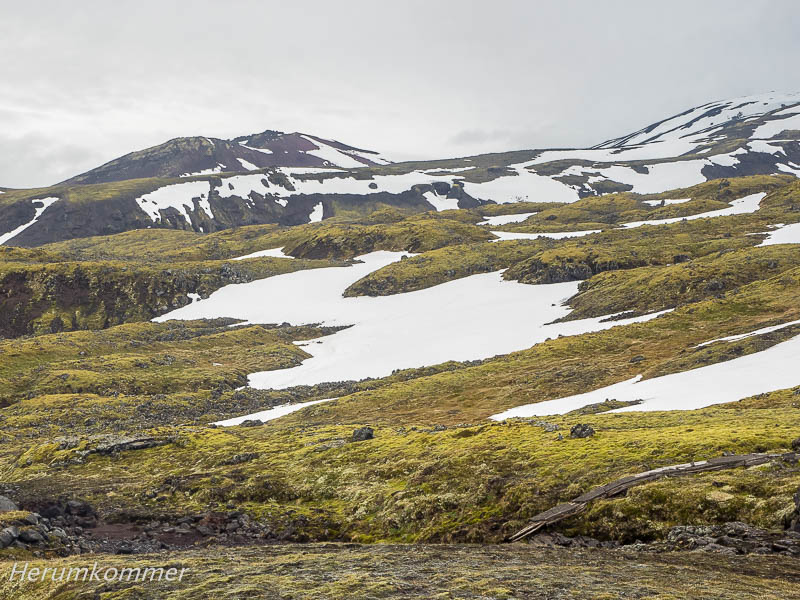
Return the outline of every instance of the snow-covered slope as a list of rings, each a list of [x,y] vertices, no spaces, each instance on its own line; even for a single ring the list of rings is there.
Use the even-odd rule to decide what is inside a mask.
[[[197,175],[210,175],[215,173],[252,171],[270,167],[329,167],[352,168],[388,164],[389,160],[375,152],[358,148],[316,136],[299,133],[285,133],[269,130],[261,133],[238,137],[230,140],[202,136],[177,138],[156,146],[128,154],[69,180],[64,183],[79,184],[100,183],[151,177],[185,177]]]
[[[784,93],[772,92],[765,94],[741,97],[728,100],[711,102],[691,109],[622,137],[610,140],[599,144],[594,148],[622,148],[651,143],[667,143],[682,140],[691,140],[696,145],[700,139],[713,139],[714,133],[719,134],[723,128],[738,123],[745,123],[776,111],[773,121],[778,129],[772,129],[770,137],[783,130],[777,125],[783,124],[784,120],[800,113],[800,93]],[[767,130],[761,129],[753,137],[765,137]]]
[[[253,323],[322,323],[326,325],[353,325],[332,335],[299,344],[312,356],[297,367],[250,374],[249,385],[259,388],[281,388],[335,381],[387,376],[395,369],[426,366],[452,360],[479,359],[526,348],[545,339],[584,333],[656,318],[657,314],[612,321],[600,318],[555,322],[570,312],[562,302],[577,291],[578,282],[543,285],[529,285],[503,280],[499,272],[475,275],[414,292],[378,297],[344,297],[343,292],[351,284],[375,270],[401,259],[404,253],[379,251],[359,257],[360,262],[347,267],[322,268],[276,276],[249,283],[226,286],[207,298],[161,316],[157,320],[235,317]],[[478,314],[492,314],[491,318],[471,320],[469,328],[464,326],[465,321]],[[436,305],[447,310],[432,310]]]
[[[615,192],[656,193],[692,186],[711,179],[763,174],[800,174],[800,93],[770,93],[705,104],[591,148],[516,151],[437,161],[392,163],[377,153],[307,134],[268,131],[226,140],[203,137],[180,138],[120,158],[70,180],[67,184],[109,183],[92,191],[93,202],[107,204],[102,210],[87,203],[73,205],[59,185],[46,195],[63,199],[61,209],[49,211],[23,231],[12,243],[34,245],[71,237],[156,226],[208,232],[242,224],[271,223],[294,225],[330,218],[340,210],[371,211],[389,205],[415,211],[467,208],[490,202],[573,202],[584,197]],[[28,195],[14,199],[21,191],[10,191],[1,197],[12,210],[0,213],[0,234],[7,233],[32,219]],[[123,180],[137,180],[134,194],[115,183]]]

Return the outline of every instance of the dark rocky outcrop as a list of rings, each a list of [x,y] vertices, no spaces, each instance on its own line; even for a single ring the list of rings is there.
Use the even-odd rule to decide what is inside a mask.
[[[570,438],[585,438],[593,436],[595,433],[595,431],[590,424],[576,424],[571,428],[570,433]]]
[[[756,528],[742,522],[730,522],[722,525],[704,526],[674,526],[668,533],[663,546],[671,550],[699,550],[732,554],[769,554],[774,553],[800,557],[800,532],[790,531],[769,531]]]
[[[353,431],[352,437],[352,441],[356,442],[369,440],[374,438],[374,430],[370,427],[366,426],[357,429]]]

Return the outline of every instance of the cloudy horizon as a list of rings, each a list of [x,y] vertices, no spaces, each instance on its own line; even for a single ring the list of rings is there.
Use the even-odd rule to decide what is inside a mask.
[[[542,2],[502,1],[489,6],[475,1],[407,2],[391,7],[359,0],[333,5],[315,1],[292,7],[280,2],[233,1],[225,4],[168,2],[104,3],[93,0],[69,5],[53,1],[4,9],[0,25],[0,47],[7,58],[0,70],[0,186],[29,187],[50,185],[124,154],[180,136],[201,135],[225,138],[271,129],[305,132],[382,152],[394,160],[431,159],[527,148],[591,146],[709,101],[776,90],[800,91],[800,74],[786,56],[798,56],[800,15],[790,0],[759,0],[731,8],[730,2],[671,2],[666,9],[645,2]]]

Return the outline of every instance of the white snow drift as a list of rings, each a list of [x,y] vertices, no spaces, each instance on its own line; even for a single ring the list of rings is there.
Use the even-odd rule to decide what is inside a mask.
[[[641,404],[625,407],[611,412],[671,410],[692,410],[716,404],[731,402],[754,395],[792,387],[800,383],[800,372],[797,368],[800,358],[800,335],[763,351],[709,366],[641,381],[641,376],[589,392],[547,401],[516,407],[490,417],[495,420],[502,420],[514,417],[561,414],[610,399],[625,401],[643,400]]]
[[[647,225],[659,225],[675,223],[685,220],[691,220],[752,213],[758,210],[761,200],[767,195],[763,191],[755,194],[749,195],[731,202],[729,207],[713,211],[680,217],[646,221],[641,221],[626,223],[623,227],[632,228]]]
[[[768,237],[758,246],[765,246],[781,244],[796,244],[800,243],[800,223],[793,223],[795,224],[782,225],[778,226],[775,230],[768,232]]]
[[[161,222],[161,209],[174,208],[184,217],[187,223],[191,222],[188,211],[194,210],[193,198],[199,199],[199,207],[211,218],[214,218],[208,201],[211,184],[207,181],[193,181],[165,186],[157,189],[136,199],[137,203],[144,212],[148,214],[153,222]]]
[[[359,257],[364,262],[347,267],[323,268],[281,275],[249,283],[226,286],[205,299],[162,316],[155,320],[210,318],[224,316],[240,318],[250,323],[274,323],[348,325],[352,327],[307,343],[304,349],[314,356],[297,367],[251,374],[249,384],[258,388],[281,388],[325,382],[386,376],[396,369],[432,365],[451,360],[479,359],[523,349],[558,335],[574,335],[652,318],[657,315],[603,323],[599,318],[559,323],[551,323],[569,312],[562,302],[577,291],[578,282],[546,285],[528,285],[502,280],[500,272],[476,275],[413,292],[382,297],[343,298],[342,293],[349,285],[371,272],[399,259],[402,253],[380,251]]]
[[[523,222],[528,219],[528,218],[537,214],[536,212],[530,212],[528,213],[521,213],[486,217],[484,221],[477,223],[479,225],[501,226],[513,223]]]
[[[320,202],[315,205],[312,210],[309,216],[309,222],[318,222],[322,221],[323,217],[324,209],[323,204]]]
[[[287,258],[295,258],[283,252],[283,247],[280,248],[275,248],[258,251],[245,255],[237,257],[230,259],[236,261],[254,258],[264,257]]]
[[[583,230],[585,231],[561,232],[538,232],[534,233],[516,232],[492,231],[490,232],[499,238],[491,241],[495,242],[512,240],[529,239],[536,239],[541,237],[555,239],[562,239],[572,237],[580,237],[600,232],[602,230]]]
[[[719,338],[701,343],[695,347],[704,347],[715,343],[722,342],[736,341],[747,338],[774,332],[795,325],[800,324],[800,320],[796,320],[778,325],[763,328],[746,333]]]
[[[336,399],[334,397],[329,399],[315,400],[302,403],[288,404],[278,406],[262,411],[213,423],[219,426],[233,426],[238,425],[247,420],[253,420],[265,422],[287,415],[313,405]]]
[[[54,203],[60,199],[56,197],[47,197],[49,198],[35,199],[30,202],[35,203],[40,203],[43,205],[35,208],[35,214],[32,220],[19,226],[13,230],[3,234],[0,234],[0,245],[2,245],[9,241],[38,221],[42,214]]]

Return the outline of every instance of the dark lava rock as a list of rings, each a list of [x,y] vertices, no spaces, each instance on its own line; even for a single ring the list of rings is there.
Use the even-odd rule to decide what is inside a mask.
[[[8,527],[0,531],[0,548],[5,548],[11,545],[19,535],[19,530],[15,527]]]
[[[241,423],[240,422],[240,426],[245,427],[251,427],[260,426],[263,424],[262,421],[256,420],[246,420]]]
[[[432,186],[435,191],[437,195],[447,195],[450,191],[451,187],[449,183],[441,181],[432,182]]]
[[[369,440],[374,438],[374,430],[370,427],[362,427],[353,431],[352,438],[351,438],[353,442]]]
[[[19,534],[19,539],[24,542],[29,543],[39,543],[44,541],[44,537],[37,529],[31,528],[21,530]]]
[[[571,428],[570,433],[570,438],[586,438],[591,436],[595,434],[595,430],[591,426],[587,424],[576,424]]]
[[[795,509],[792,514],[787,517],[787,521],[786,525],[788,530],[800,534],[800,488],[793,496],[793,499],[795,503]]]
[[[13,511],[19,510],[17,505],[12,500],[5,496],[0,496],[0,512],[4,512]]]
[[[770,531],[756,528],[741,522],[729,522],[721,525],[707,526],[679,526],[671,528],[665,539],[666,547],[671,550],[698,550],[728,554],[766,554],[775,553],[792,556],[800,556],[800,534],[790,531]]]
[[[245,463],[260,457],[260,453],[256,452],[245,453],[237,454],[226,460],[221,464],[228,465],[233,465]]]
[[[796,438],[791,442],[791,446],[792,450],[796,451],[800,451],[800,438]]]
[[[629,363],[637,363],[641,362],[645,360],[645,357],[641,355],[637,355],[630,359]]]

